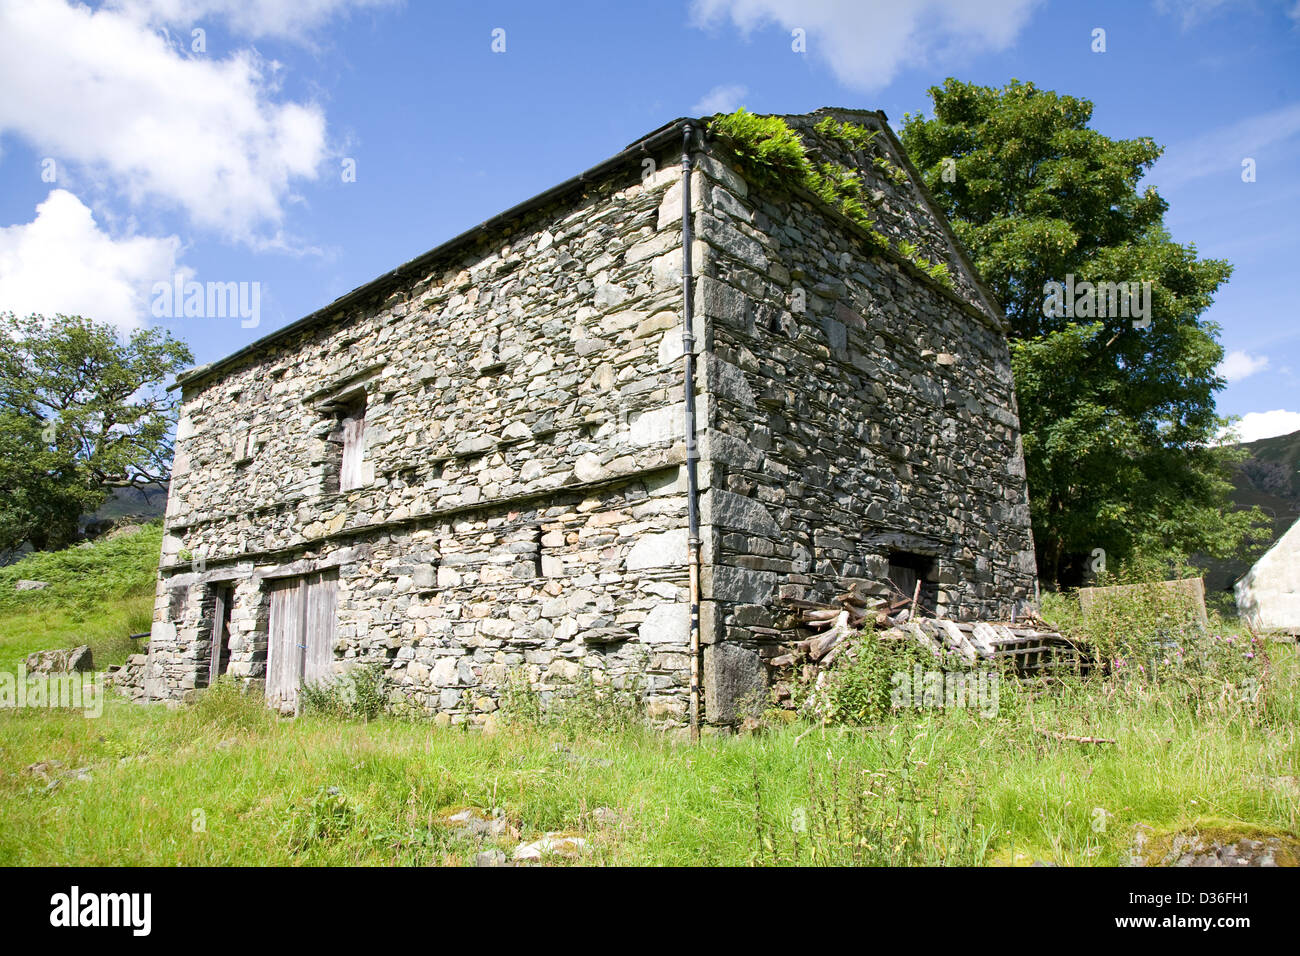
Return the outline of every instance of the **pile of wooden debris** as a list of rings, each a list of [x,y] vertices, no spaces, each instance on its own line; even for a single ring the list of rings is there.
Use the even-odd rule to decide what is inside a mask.
[[[785,604],[793,613],[793,623],[820,633],[792,644],[787,652],[768,661],[775,668],[802,666],[804,680],[832,664],[849,642],[845,640],[870,628],[880,641],[914,641],[939,658],[952,651],[970,663],[1010,659],[1017,674],[1030,675],[1050,666],[1086,667],[1086,657],[1081,648],[1029,611],[1017,620],[964,622],[926,616],[918,605],[920,590],[919,583],[911,598],[903,597],[893,600],[863,597],[853,589],[837,596],[834,604],[821,604],[799,599],[786,599]]]

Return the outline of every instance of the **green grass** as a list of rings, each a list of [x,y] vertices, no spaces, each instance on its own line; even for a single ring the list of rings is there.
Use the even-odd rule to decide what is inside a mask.
[[[152,522],[137,532],[57,552],[35,553],[8,567],[0,568],[0,671],[12,672],[25,655],[37,650],[89,644],[97,667],[121,664],[132,649],[128,634],[149,631],[162,533],[162,522]],[[37,591],[15,592],[14,583],[21,579],[45,581],[51,586]]]
[[[445,819],[459,808],[502,808],[518,834],[499,838],[503,850],[553,831],[584,835],[591,843],[580,863],[645,865],[858,864],[1004,864],[1040,860],[1068,865],[1125,863],[1138,825],[1151,827],[1153,846],[1180,830],[1284,837],[1295,861],[1300,795],[1296,774],[1300,701],[1296,644],[1276,642],[1249,664],[1265,689],[1253,703],[1237,693],[1245,670],[1182,668],[1154,683],[1134,675],[1065,680],[1049,687],[1002,683],[996,717],[975,711],[871,711],[872,727],[832,727],[777,721],[757,737],[708,737],[697,747],[643,727],[612,702],[576,697],[562,720],[543,720],[522,688],[507,697],[510,714],[489,734],[386,716],[373,720],[339,719],[367,709],[330,707],[294,720],[280,718],[223,682],[189,707],[137,706],[113,694],[99,718],[55,710],[0,710],[0,865],[466,864],[485,846],[461,835]],[[0,569],[0,666],[11,665],[29,650],[90,639],[100,666],[113,662],[115,639],[147,625],[160,529]],[[1142,632],[1163,621],[1155,604],[1120,609],[1101,622],[1083,622],[1069,598],[1051,597],[1046,609],[1064,628]],[[45,591],[15,595],[10,582],[23,576],[52,582]],[[1040,731],[1114,739],[1114,745],[1061,741]],[[1214,654],[1237,661],[1242,652],[1215,644]],[[869,683],[885,671],[865,665],[861,678]]]
[[[906,714],[874,728],[820,728],[797,722],[754,737],[707,739],[697,747],[648,731],[504,724],[488,735],[387,718],[365,723],[316,718],[280,719],[227,687],[208,693],[195,707],[173,710],[112,701],[98,720],[56,712],[0,712],[0,865],[449,864],[472,862],[477,847],[440,821],[455,809],[502,807],[526,841],[549,831],[581,833],[592,842],[585,863],[725,865],[825,862],[990,864],[1036,859],[1070,865],[1123,863],[1138,823],[1164,831],[1211,825],[1269,834],[1297,834],[1297,665],[1294,645],[1273,645],[1270,690],[1263,712],[1231,706],[1199,718],[1162,692],[1090,682],[1038,697],[1004,690],[999,716],[988,720],[969,712]],[[51,791],[27,766],[55,760],[64,771],[90,767],[91,780],[68,779]],[[1116,739],[1114,746],[1056,741],[1034,728]],[[596,824],[589,813],[600,806],[618,812],[616,824]]]

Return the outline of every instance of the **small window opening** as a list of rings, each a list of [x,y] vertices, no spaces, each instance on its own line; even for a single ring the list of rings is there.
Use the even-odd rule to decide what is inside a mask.
[[[328,436],[328,441],[324,475],[324,492],[331,493],[350,490],[363,486],[362,465],[364,460],[366,404],[364,393],[341,400],[327,409],[326,414],[333,414],[336,424]]]
[[[937,601],[937,585],[934,581],[934,559],[916,553],[900,551],[890,551],[887,573],[891,602],[906,599],[910,601],[916,598],[919,612],[934,613]]]
[[[546,575],[546,565],[543,560],[542,531],[540,525],[531,529],[532,539],[536,544],[536,549],[533,553],[534,577],[540,578]]]
[[[189,591],[188,586],[180,585],[170,589],[168,595],[169,604],[168,613],[168,620],[174,623],[179,623],[184,615]]]

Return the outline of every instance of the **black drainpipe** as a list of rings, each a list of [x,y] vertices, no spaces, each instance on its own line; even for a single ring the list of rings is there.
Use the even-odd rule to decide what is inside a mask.
[[[690,686],[690,733],[692,741],[698,741],[700,734],[700,665],[701,651],[700,628],[700,547],[698,501],[698,451],[696,440],[695,370],[692,300],[693,296],[691,210],[691,184],[692,166],[690,153],[694,131],[690,123],[684,125],[682,163],[682,270],[685,430],[687,479],[688,539],[688,568],[689,578],[691,663]]]

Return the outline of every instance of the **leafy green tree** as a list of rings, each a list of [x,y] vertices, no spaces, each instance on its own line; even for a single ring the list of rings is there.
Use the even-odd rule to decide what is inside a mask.
[[[36,314],[22,318],[0,312],[0,335],[6,340],[0,354],[0,548],[16,548],[27,540],[38,549],[62,547],[75,538],[79,516],[98,507],[114,487],[158,485],[168,481],[176,403],[161,387],[165,379],[194,361],[185,344],[159,329],[139,329],[123,341],[112,326],[79,316],[57,315],[52,321]]]
[[[1140,191],[1137,184],[1163,151],[1149,138],[1114,140],[1089,127],[1093,103],[1014,81],[1000,89],[949,80],[930,91],[935,116],[907,115],[901,139],[985,280],[1008,312],[1040,577],[1050,583],[1077,583],[1103,553],[1108,561],[1172,559],[1196,553],[1227,557],[1251,546],[1262,515],[1230,509],[1230,469],[1240,452],[1214,443],[1226,420],[1216,414],[1214,394],[1227,383],[1215,373],[1223,354],[1216,325],[1201,318],[1232,269],[1226,261],[1198,258],[1195,247],[1174,242],[1162,223],[1167,204],[1151,186]],[[1065,283],[1072,274],[1075,283],[1151,283],[1145,310],[1139,295],[1126,314],[1072,315],[1048,302],[1049,283]]]
[[[28,541],[39,550],[67,542],[75,536],[79,516],[98,507],[105,495],[87,486],[70,458],[47,446],[43,441],[41,423],[9,409],[0,411],[0,551],[16,548]]]

